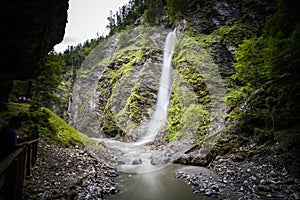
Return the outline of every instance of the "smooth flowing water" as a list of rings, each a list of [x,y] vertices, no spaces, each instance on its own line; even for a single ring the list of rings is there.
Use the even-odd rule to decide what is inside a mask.
[[[165,125],[167,120],[167,115],[171,92],[172,84],[172,75],[173,71],[172,66],[172,57],[175,44],[177,40],[175,30],[167,35],[164,52],[162,72],[160,80],[156,106],[155,110],[152,116],[145,135],[138,139],[138,141],[133,143],[127,143],[109,139],[94,139],[100,142],[104,142],[107,147],[114,148],[119,150],[124,154],[119,158],[124,164],[117,167],[120,174],[117,180],[121,188],[121,192],[119,194],[105,198],[112,200],[118,199],[119,200],[180,200],[187,199],[192,200],[197,199],[206,200],[214,198],[196,195],[192,194],[192,188],[181,180],[174,178],[176,169],[181,166],[168,163],[169,164],[157,165],[151,165],[151,156],[156,152],[144,144],[154,140],[157,135]],[[140,162],[138,164],[134,164],[135,160]]]
[[[118,181],[121,191],[119,194],[112,196],[106,198],[109,200],[211,200],[215,198],[197,195],[193,195],[192,188],[181,180],[174,178],[175,170],[181,166],[179,165],[169,165],[161,170],[154,171],[150,173],[140,173],[136,174],[120,173]]]

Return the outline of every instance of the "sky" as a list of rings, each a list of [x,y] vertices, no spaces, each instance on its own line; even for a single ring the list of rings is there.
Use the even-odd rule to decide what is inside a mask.
[[[129,2],[129,0],[76,0],[70,0],[69,3],[68,17],[68,21],[66,25],[65,33],[63,41],[59,44],[57,44],[54,48],[56,52],[62,52],[72,45],[75,46],[80,43],[83,43],[87,40],[97,38],[97,32],[99,36],[106,35],[108,31],[107,31],[106,27],[108,24],[107,16],[108,18],[110,10],[115,14],[118,9]]]

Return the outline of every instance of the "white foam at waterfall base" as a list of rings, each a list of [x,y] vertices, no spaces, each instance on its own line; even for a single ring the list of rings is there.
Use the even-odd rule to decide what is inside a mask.
[[[168,164],[154,165],[151,164],[151,156],[156,152],[153,150],[151,150],[149,146],[143,145],[136,145],[135,143],[131,143],[123,142],[116,140],[100,138],[91,138],[99,142],[102,142],[108,147],[120,150],[121,151],[123,155],[122,156],[118,158],[118,160],[123,162],[123,164],[118,166],[118,171],[129,173],[147,173],[162,169],[163,168],[169,165]],[[133,164],[135,160],[139,160],[143,161],[139,164]]]
[[[161,130],[163,129],[166,124],[167,120],[167,115],[169,104],[172,86],[172,80],[173,76],[172,75],[173,71],[172,64],[172,57],[175,44],[177,40],[175,30],[169,33],[166,39],[164,50],[162,70],[160,80],[156,106],[155,110],[152,116],[147,129],[146,133],[136,141],[136,145],[144,144],[153,141]]]

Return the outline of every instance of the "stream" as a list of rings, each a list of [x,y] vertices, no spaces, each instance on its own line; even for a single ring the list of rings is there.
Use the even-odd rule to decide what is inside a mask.
[[[194,200],[198,199],[204,200],[213,199],[212,197],[200,196],[192,193],[192,188],[182,181],[182,180],[174,178],[175,176],[175,170],[181,166],[179,165],[170,165],[158,170],[146,173],[139,173],[133,174],[121,172],[117,180],[121,190],[119,194],[111,196],[106,199],[113,200],[133,200],[137,199],[142,200],[188,200]]]
[[[117,159],[121,159],[123,164],[118,166],[119,177],[116,180],[120,188],[121,192],[115,195],[105,197],[109,200],[181,200],[185,199],[192,200],[211,200],[215,197],[201,196],[193,193],[192,187],[184,182],[184,181],[175,177],[175,171],[184,166],[177,164],[151,165],[151,155],[155,154],[155,151],[151,150],[150,147],[139,143],[128,143],[115,140],[94,138],[97,142],[104,142],[107,147],[119,150],[123,154]],[[134,164],[137,160],[142,163]]]

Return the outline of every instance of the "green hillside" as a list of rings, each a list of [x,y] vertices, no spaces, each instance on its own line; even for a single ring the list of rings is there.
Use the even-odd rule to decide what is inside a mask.
[[[23,120],[21,128],[17,131],[20,137],[26,140],[32,139],[34,130],[32,130],[36,128],[38,131],[40,139],[47,141],[47,142],[61,146],[70,147],[82,147],[97,144],[92,139],[74,129],[73,127],[69,125],[62,119],[50,110],[44,107],[38,108],[34,106],[30,106],[29,104],[17,103],[9,103],[7,106],[8,110],[0,113],[1,118],[6,120],[2,122],[2,126],[6,125],[5,121],[8,121],[10,117],[16,115],[20,116]]]

